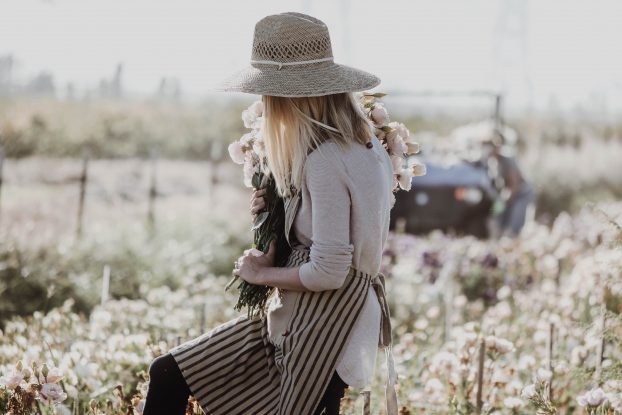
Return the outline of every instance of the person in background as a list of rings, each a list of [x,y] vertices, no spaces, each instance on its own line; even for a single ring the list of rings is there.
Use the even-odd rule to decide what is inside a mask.
[[[535,198],[532,186],[524,177],[514,157],[503,152],[504,136],[496,129],[488,140],[484,141],[482,150],[485,161],[494,184],[499,192],[498,205],[496,218],[500,234],[514,237],[518,236],[525,223],[529,206],[534,202]]]

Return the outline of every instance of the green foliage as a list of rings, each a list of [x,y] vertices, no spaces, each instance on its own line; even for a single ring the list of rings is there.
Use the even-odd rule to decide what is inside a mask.
[[[254,247],[267,254],[271,240],[276,239],[276,247],[275,266],[284,266],[291,250],[283,232],[285,216],[283,199],[278,195],[274,179],[270,177],[264,186],[265,176],[261,173],[255,173],[252,178],[252,184],[255,189],[266,189],[264,199],[266,206],[264,212],[258,215],[253,227],[254,235]],[[249,318],[264,315],[268,299],[274,291],[273,287],[257,285],[241,280],[238,285],[239,297],[234,309],[239,310],[247,308]],[[227,285],[226,290],[240,278],[234,275],[234,279]]]
[[[199,281],[212,275],[225,275],[230,273],[233,258],[241,251],[245,243],[243,238],[224,232],[224,224],[213,223],[204,233],[187,234],[184,229],[170,230],[164,229],[153,239],[146,231],[142,234],[99,235],[72,243],[34,248],[20,246],[16,241],[0,242],[0,329],[8,318],[15,316],[25,316],[37,311],[46,312],[61,305],[68,298],[74,299],[76,312],[87,314],[100,301],[102,272],[106,265],[111,269],[110,298],[140,298],[145,287],[165,285],[173,289],[188,281]]]

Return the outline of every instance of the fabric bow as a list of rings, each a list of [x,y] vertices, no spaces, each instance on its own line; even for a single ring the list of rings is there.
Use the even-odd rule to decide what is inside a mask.
[[[386,297],[385,284],[385,275],[380,271],[371,282],[378,298],[381,310],[381,316],[380,333],[378,346],[384,348],[387,368],[387,379],[385,388],[386,410],[388,415],[398,415],[398,404],[395,386],[397,382],[397,375],[395,369],[394,361],[392,353],[392,332],[389,308]]]

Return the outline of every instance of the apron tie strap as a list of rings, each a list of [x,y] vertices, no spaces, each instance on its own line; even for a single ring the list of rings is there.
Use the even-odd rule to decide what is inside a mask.
[[[389,308],[386,297],[385,284],[385,275],[380,272],[372,280],[371,284],[378,298],[381,310],[381,323],[379,341],[378,346],[384,348],[387,368],[387,377],[385,390],[385,394],[387,415],[398,415],[398,404],[395,386],[397,382],[397,376],[392,351],[392,330],[391,326]]]

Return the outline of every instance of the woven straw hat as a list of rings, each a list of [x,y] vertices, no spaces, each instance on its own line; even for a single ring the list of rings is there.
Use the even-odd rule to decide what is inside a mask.
[[[258,22],[255,27],[250,66],[230,76],[217,87],[216,91],[233,91],[264,95],[289,97],[318,96],[347,92],[362,91],[375,87],[380,83],[380,79],[373,74],[348,66],[334,63],[330,38],[327,26],[321,20],[305,14],[293,12],[288,12],[265,17]]]

